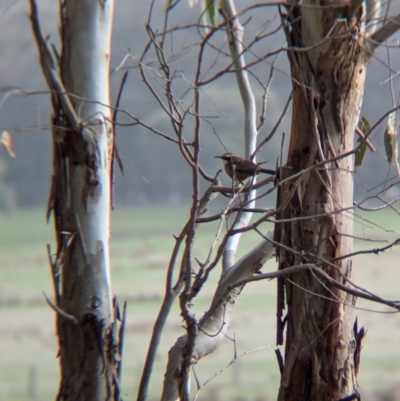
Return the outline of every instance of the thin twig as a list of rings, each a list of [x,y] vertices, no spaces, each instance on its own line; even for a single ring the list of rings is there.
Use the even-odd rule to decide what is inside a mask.
[[[66,114],[72,127],[76,127],[79,125],[79,121],[68,95],[60,78],[54,66],[54,62],[50,51],[45,40],[43,39],[38,18],[37,6],[35,0],[30,0],[31,10],[30,19],[38,48],[40,57],[40,61],[47,83],[51,89],[58,93],[58,97],[64,113]]]
[[[126,71],[124,74],[122,79],[117,97],[112,120],[114,144],[113,149],[113,155],[116,159],[122,175],[124,175],[123,165],[116,145],[116,124],[120,101],[122,96],[123,89],[125,85],[128,75],[129,71]],[[112,178],[112,174],[111,172],[111,176]]]
[[[331,277],[325,272],[313,264],[304,264],[290,267],[273,272],[260,274],[240,280],[230,286],[230,289],[245,285],[250,282],[268,279],[269,280],[302,272],[309,270],[313,271],[334,286],[352,295],[368,300],[389,306],[399,311],[400,311],[400,301],[393,301],[384,299],[370,292],[366,293],[349,287],[337,281]]]
[[[78,321],[76,317],[67,313],[53,303],[48,297],[44,291],[41,293],[43,294],[48,305],[60,316],[67,321],[74,324],[78,326]]]
[[[118,336],[118,352],[120,360],[117,367],[117,372],[118,382],[122,381],[121,380],[122,365],[123,355],[123,350],[125,333],[126,321],[127,301],[124,302],[122,317],[121,318],[121,323]]]

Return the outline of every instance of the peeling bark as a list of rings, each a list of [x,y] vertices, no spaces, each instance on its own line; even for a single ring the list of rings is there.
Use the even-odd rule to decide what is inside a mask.
[[[109,105],[109,63],[113,1],[95,2],[88,0],[68,0],[60,4],[62,48],[59,73],[40,31],[35,1],[31,0],[31,18],[44,74],[52,92],[53,118],[53,175],[47,216],[53,211],[56,234],[56,256],[51,262],[56,301],[55,305],[61,376],[57,400],[120,400],[119,383],[123,329],[118,330],[121,319],[116,301],[112,302],[109,259],[111,168],[114,143]]]
[[[278,250],[280,269],[304,263],[316,263],[335,280],[346,283],[345,278],[352,278],[352,258],[344,258],[334,266],[325,261],[351,253],[353,248],[353,219],[343,210],[353,205],[353,183],[352,172],[354,164],[352,156],[340,157],[353,149],[353,135],[360,114],[366,66],[368,58],[363,49],[364,36],[363,13],[362,7],[357,10],[351,19],[345,18],[351,5],[349,1],[335,2],[335,8],[315,8],[333,3],[322,0],[302,1],[303,6],[293,6],[286,17],[286,34],[291,48],[309,48],[303,52],[289,51],[289,57],[293,82],[293,103],[292,126],[287,165],[289,174],[294,174],[328,159],[335,159],[282,185],[277,205],[294,189],[292,199],[277,219],[288,219],[299,217],[310,218],[277,225],[275,240],[289,248]],[[356,298],[320,280],[309,271],[280,280],[280,288],[284,285],[288,310],[285,320],[287,327],[284,365],[278,400],[339,400],[347,396],[358,393],[357,374],[354,345],[357,334],[353,330],[352,313]],[[283,328],[282,311],[278,309],[278,343],[282,343],[282,332]]]

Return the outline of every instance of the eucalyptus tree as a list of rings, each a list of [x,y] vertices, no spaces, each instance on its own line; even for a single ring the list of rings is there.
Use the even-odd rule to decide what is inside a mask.
[[[285,163],[278,167],[276,177],[277,199],[273,240],[261,233],[266,242],[274,245],[278,259],[277,282],[277,345],[283,345],[285,336],[285,355],[277,354],[281,376],[278,400],[343,400],[360,399],[357,379],[364,328],[359,329],[353,317],[353,311],[357,296],[382,301],[358,289],[352,282],[354,230],[352,212],[354,208],[353,195],[355,159],[357,153],[356,165],[362,164],[362,152],[369,143],[368,137],[376,126],[362,129],[358,128],[367,66],[378,47],[400,28],[400,16],[384,16],[379,1],[343,0],[303,0],[272,3],[252,4],[236,12],[233,1],[203,2],[203,15],[208,15],[211,25],[206,28],[203,18],[196,28],[205,30],[200,45],[193,83],[193,108],[183,110],[182,102],[177,101],[173,81],[182,71],[171,72],[168,60],[173,58],[164,46],[167,35],[178,30],[175,26],[158,33],[149,23],[150,41],[146,51],[153,45],[165,77],[165,96],[170,107],[166,111],[177,134],[181,151],[193,170],[194,192],[198,196],[198,176],[213,181],[202,170],[199,160],[200,127],[202,123],[199,98],[205,87],[227,73],[235,73],[245,109],[244,155],[251,160],[270,136],[257,145],[258,130],[254,122],[255,114],[250,112],[253,99],[245,78],[249,72],[260,81],[251,68],[274,55],[285,52],[288,56],[292,86],[292,117],[289,148]],[[243,186],[238,190],[249,194],[241,205],[242,219],[231,224],[227,240],[222,242],[222,271],[219,286],[229,281],[225,291],[217,289],[209,310],[198,322],[187,307],[200,288],[198,277],[215,266],[214,262],[202,264],[199,273],[193,273],[190,263],[191,248],[186,248],[186,271],[181,269],[182,287],[174,287],[180,295],[182,315],[186,324],[186,334],[171,348],[164,384],[163,400],[188,399],[189,367],[216,349],[226,332],[238,294],[233,291],[253,279],[254,269],[242,270],[243,274],[230,281],[241,269],[234,261],[234,251],[238,238],[237,234],[247,229],[256,229],[258,224],[272,216],[269,211],[255,223],[249,225],[249,212],[256,210],[252,191],[261,186],[253,181],[250,187]],[[286,38],[286,45],[275,50],[264,49],[264,56],[255,55],[254,45],[269,35],[263,26],[250,42],[244,43],[243,28],[239,22],[250,10],[278,6],[282,30]],[[225,28],[231,59],[227,66],[215,72],[211,67],[202,69],[205,49],[209,45],[215,51],[226,56],[221,44],[210,43],[213,35]],[[196,116],[194,141],[183,141],[182,122],[188,114]],[[196,207],[197,197],[193,197],[192,226],[207,219],[199,217]],[[219,217],[223,218],[236,210],[229,205]],[[178,2],[168,2],[167,13],[179,6]],[[353,144],[356,130],[361,138],[358,147]],[[216,23],[217,8],[224,21]],[[246,136],[249,131],[255,132],[251,140]],[[390,306],[398,309],[398,303],[388,302]],[[272,278],[271,273],[256,278]],[[252,56],[252,62],[246,61],[246,56]],[[229,141],[223,143],[229,152]],[[153,93],[155,88],[147,81]],[[227,190],[214,188],[215,192]]]
[[[400,16],[380,16],[380,2],[305,0],[300,3],[292,2],[279,9],[285,33],[293,87],[293,102],[290,141],[286,166],[281,170],[279,179],[285,183],[279,188],[277,206],[281,211],[276,215],[275,234],[280,270],[298,265],[313,264],[326,273],[337,283],[343,283],[352,290],[353,250],[353,180],[355,146],[354,135],[359,121],[367,66],[379,45],[400,28]],[[286,323],[285,357],[282,369],[278,400],[297,400],[300,395],[306,399],[335,400],[360,398],[357,377],[363,329],[358,329],[352,313],[357,298],[345,289],[320,279],[311,272],[287,276],[278,280],[278,324],[277,343],[282,344],[284,327]],[[288,313],[283,317],[284,297]]]
[[[192,203],[188,220],[176,240],[167,271],[164,299],[155,323],[139,388],[138,399],[145,400],[161,334],[173,303],[178,299],[186,331],[171,348],[164,378],[163,400],[189,399],[191,368],[203,357],[216,350],[225,338],[241,288],[250,281],[277,277],[277,344],[282,345],[286,333],[284,357],[277,351],[280,373],[279,400],[359,400],[357,377],[363,334],[352,314],[357,295],[398,309],[399,305],[362,291],[352,283],[353,255],[353,221],[349,213],[353,208],[354,153],[358,155],[357,164],[362,163],[361,151],[368,143],[368,138],[375,126],[358,130],[366,69],[377,48],[400,27],[400,16],[382,16],[379,1],[345,0],[310,0],[252,4],[237,12],[233,0],[207,1],[204,12],[212,23],[201,21],[187,25],[168,25],[172,14],[183,2],[167,1],[162,29],[153,28],[152,14],[161,10],[152,4],[146,27],[149,40],[141,55],[134,58],[142,79],[169,120],[174,137],[129,114],[133,121],[176,144],[187,163],[192,177]],[[49,252],[55,291],[55,302],[48,300],[56,314],[61,371],[61,380],[58,399],[119,399],[122,343],[118,306],[111,296],[109,249],[109,224],[114,153],[113,117],[110,111],[109,88],[109,69],[112,1],[68,0],[60,4],[61,54],[51,50],[41,34],[35,2],[30,0],[32,26],[38,46],[42,69],[50,89],[53,109],[53,175],[47,215],[54,214],[56,237],[56,253]],[[274,136],[291,103],[292,117],[289,149],[285,162],[280,160],[275,177],[256,182],[255,176],[242,185],[233,179],[230,186],[223,187],[217,174],[211,174],[201,163],[201,137],[204,124],[212,125],[208,116],[202,112],[202,97],[213,84],[229,74],[234,74],[243,107],[244,133],[242,154],[255,163],[256,152]],[[261,141],[259,135],[266,118],[268,93],[275,64],[269,58],[285,52],[289,58],[292,92],[271,132]],[[247,44],[240,18],[263,7],[278,7],[280,25],[267,33],[268,20]],[[191,304],[217,265],[222,265],[219,281],[207,312],[198,320],[191,310]],[[193,255],[194,241],[201,225],[216,220],[221,221],[208,254],[201,260]],[[255,229],[262,238],[242,259],[234,260],[240,234]],[[284,32],[287,44],[274,50],[266,49],[261,57],[252,49],[280,29]],[[256,209],[256,200],[277,189],[276,209]],[[221,213],[206,215],[209,205],[218,194],[228,195],[226,204]],[[254,275],[275,252],[278,258],[278,270],[271,273]],[[194,47],[197,51],[192,72],[187,73],[178,62]],[[263,93],[259,125],[255,98],[249,76],[261,86]],[[251,68],[270,62],[270,78],[265,84]],[[184,39],[176,46],[177,34],[196,31],[196,42],[188,46]],[[274,235],[261,232],[260,224],[275,219]],[[362,138],[358,147],[353,144],[356,130]],[[219,139],[226,151],[230,153],[231,143]],[[206,51],[212,52],[213,62],[205,62]],[[217,241],[224,226],[228,229],[217,247]],[[216,38],[219,34],[228,46],[228,51]],[[253,212],[262,216],[250,223]],[[217,8],[223,22],[217,22]],[[269,187],[260,194],[255,191]],[[192,127],[189,140],[188,127]]]
[[[38,48],[41,66],[51,93],[52,109],[53,172],[47,213],[49,218],[52,213],[55,226],[56,248],[54,253],[49,249],[56,302],[48,301],[56,313],[56,324],[59,347],[61,378],[57,400],[119,400],[120,347],[118,339],[118,305],[112,300],[109,253],[112,168],[113,164],[114,144],[112,114],[110,110],[109,69],[111,49],[111,33],[114,1],[69,0],[60,2],[61,49],[60,54],[50,47],[41,32],[35,0],[31,0],[31,23]]]

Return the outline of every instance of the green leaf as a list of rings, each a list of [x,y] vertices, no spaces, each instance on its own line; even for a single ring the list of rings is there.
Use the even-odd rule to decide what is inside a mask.
[[[397,132],[399,125],[399,113],[396,111],[390,114],[388,118],[387,127],[384,134],[384,142],[386,153],[387,159],[390,164],[396,166],[399,177],[400,175],[400,168],[398,160],[398,149]]]
[[[368,119],[364,116],[362,116],[358,124],[358,128],[365,134],[369,132],[371,128],[371,125]]]
[[[397,148],[396,133],[397,129],[396,125],[396,112],[391,112],[388,118],[387,127],[384,134],[384,143],[386,152],[387,160],[391,165],[395,159],[397,155]]]
[[[206,7],[210,21],[212,26],[215,26],[215,1],[213,0],[206,0]]]
[[[363,165],[362,164],[362,162],[366,151],[367,145],[365,141],[364,142],[358,150],[356,151],[355,156],[355,167]],[[359,145],[363,140],[363,138],[359,137],[357,142],[358,142]],[[369,131],[368,129],[367,132]]]
[[[386,129],[384,135],[384,142],[386,153],[387,159],[389,163],[392,163],[393,153],[393,133],[388,129]]]
[[[363,159],[365,155],[367,144],[365,138],[366,137],[359,136],[358,141],[357,141],[359,146],[362,142],[364,142],[360,147],[355,154],[355,167],[360,166],[362,165]],[[371,125],[367,118],[364,116],[362,116],[358,124],[358,129],[364,134],[368,133],[371,129]]]

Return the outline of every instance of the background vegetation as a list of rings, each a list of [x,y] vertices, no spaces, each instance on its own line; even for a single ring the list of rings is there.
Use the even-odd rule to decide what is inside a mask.
[[[32,37],[28,15],[28,2],[24,0],[2,0],[0,4],[0,130],[7,129],[11,133],[17,158],[11,158],[0,146],[0,159],[5,159],[7,171],[0,178],[11,186],[15,206],[44,207],[48,197],[49,179],[51,168],[51,153],[49,124],[50,118],[49,96],[38,61],[36,46]],[[126,173],[123,180],[117,171],[115,190],[115,202],[117,206],[126,205],[180,203],[187,201],[190,196],[190,175],[179,151],[175,145],[163,140],[139,126],[116,127],[117,145],[123,161]],[[147,39],[144,23],[149,9],[140,1],[116,1],[112,44],[111,75],[111,85],[114,102],[125,68],[130,70],[120,105],[150,125],[170,135],[170,125],[156,105],[148,90],[144,85],[135,65],[136,58],[141,53]],[[212,123],[221,141],[229,145],[230,151],[241,152],[243,115],[233,74],[207,89],[207,101],[201,106],[205,115],[214,116]],[[398,93],[397,80],[388,80],[390,74],[387,64],[387,48],[381,47],[368,68],[362,113],[373,123],[393,106],[390,90],[390,81],[393,85],[394,93]],[[370,187],[385,180],[389,169],[385,156],[382,128],[372,140],[378,149],[377,153],[367,152],[362,166],[356,174],[356,199],[365,196],[365,186]],[[280,114],[291,88],[287,55],[282,54],[277,63],[274,81],[269,93],[268,110],[268,120],[261,133],[261,137],[268,133]],[[202,165],[207,167],[207,173],[214,175],[221,163],[213,157],[226,152],[212,129],[204,124],[202,135]],[[58,3],[52,0],[40,0],[38,4],[43,33],[59,48],[59,39],[57,29]],[[269,161],[269,166],[274,166],[280,151],[282,131],[287,133],[285,147],[289,137],[291,117],[288,113],[276,136],[258,153],[258,161]],[[180,7],[179,19],[179,25],[191,21],[198,15],[198,8],[188,8],[185,1]],[[280,30],[262,45],[275,49],[285,42],[284,33]],[[192,53],[188,51],[185,57],[180,58],[180,67],[188,74],[193,60]],[[390,68],[394,71],[400,70],[400,52],[392,51]],[[263,81],[267,83],[269,70],[260,65],[255,71]],[[400,3],[392,2],[391,13],[400,13]],[[159,25],[162,15],[161,9],[153,21],[155,27]],[[256,92],[257,107],[260,108],[262,93]],[[184,44],[196,40],[189,36],[184,38]],[[119,112],[119,121],[123,123],[128,120]],[[396,35],[389,41],[389,45],[396,45]],[[240,4],[243,8],[251,0],[241,0]],[[262,26],[262,21],[251,21],[257,26]],[[126,56],[126,67],[119,68]],[[248,35],[252,35],[251,27],[247,25]],[[271,20],[277,15],[271,10]],[[178,47],[182,44],[178,42],[174,45]]]
[[[54,313],[44,301],[42,290],[52,297],[52,287],[46,253],[45,244],[53,242],[52,225],[45,225],[44,211],[27,210],[0,216],[2,228],[0,233],[0,401],[52,400],[58,386],[58,365],[54,332]],[[121,301],[128,300],[128,314],[122,378],[123,399],[133,399],[148,343],[150,331],[160,303],[166,268],[173,242],[172,234],[177,234],[186,218],[187,207],[163,207],[119,208],[112,213],[112,259],[113,289]],[[236,352],[238,356],[261,347],[258,351],[244,356],[203,389],[203,399],[234,400],[272,400],[276,397],[279,375],[275,355],[275,320],[276,282],[262,282],[246,287],[235,312],[237,316],[229,332],[231,337],[236,339]],[[364,343],[359,381],[364,400],[398,400],[400,389],[398,378],[400,370],[400,350],[398,346],[399,316],[384,312],[385,308],[359,299],[356,313],[360,323],[368,329]],[[399,268],[400,249],[396,248],[383,254],[360,256],[357,260],[355,279],[361,287],[374,289],[382,296],[391,299],[398,299]],[[183,334],[178,308],[172,313],[159,351],[149,399],[154,400],[160,390],[168,351],[177,336]],[[400,218],[386,212],[373,215],[367,213],[364,220],[357,218],[356,235],[377,238],[388,236],[387,230],[397,230]],[[236,353],[233,341],[226,341],[217,352],[205,358],[195,369],[199,382],[203,383],[230,362]],[[200,316],[207,307],[216,277],[212,277],[209,287],[195,303],[196,316]],[[201,257],[207,249],[211,233],[199,232],[199,245],[195,253]],[[255,234],[247,233],[243,238],[239,252],[242,255],[257,238]],[[365,241],[356,241],[356,250],[372,247]],[[270,261],[263,270],[275,270],[275,261]]]

